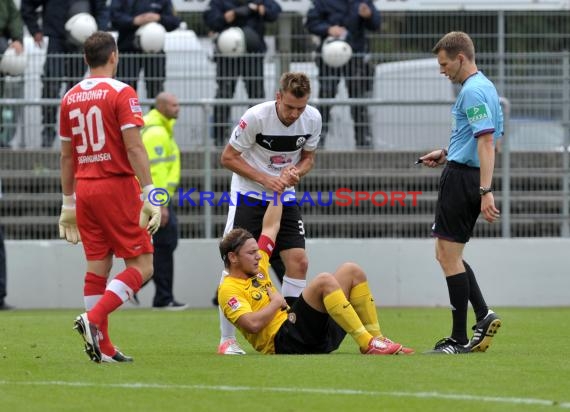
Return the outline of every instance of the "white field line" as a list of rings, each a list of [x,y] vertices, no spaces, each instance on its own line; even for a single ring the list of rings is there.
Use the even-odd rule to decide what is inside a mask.
[[[101,384],[85,382],[51,381],[12,381],[0,380],[0,385],[5,386],[21,385],[32,386],[58,386],[81,387],[117,388],[128,389],[161,389],[200,390],[224,392],[243,391],[260,392],[321,394],[336,395],[411,398],[469,401],[494,403],[551,406],[570,409],[570,402],[561,402],[553,400],[530,398],[483,396],[464,394],[448,394],[436,392],[422,392],[378,391],[326,388],[308,388],[274,387],[211,385],[190,385],[143,383],[131,383]]]

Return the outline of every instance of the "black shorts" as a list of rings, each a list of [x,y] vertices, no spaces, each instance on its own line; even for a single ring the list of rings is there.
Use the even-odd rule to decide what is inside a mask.
[[[432,227],[432,236],[459,243],[467,243],[472,235],[475,224],[480,213],[481,197],[479,193],[480,181],[480,169],[449,161],[443,171],[441,177],[435,216],[435,222]]]
[[[346,332],[326,313],[320,312],[314,309],[305,302],[302,294],[292,307],[289,313],[288,318],[282,325],[278,331],[274,339],[275,349],[275,354],[317,354],[330,353],[338,348],[346,335]]]
[[[248,197],[238,194],[237,202],[236,206],[231,206],[227,227],[232,228],[242,228],[251,232],[255,239],[258,239],[261,233],[263,219],[268,203],[256,198]],[[273,253],[275,256],[282,250],[286,250],[294,248],[305,248],[305,232],[299,206],[296,202],[283,206],[283,212],[281,220],[281,225],[275,242],[276,247]],[[230,221],[233,214],[233,225]]]

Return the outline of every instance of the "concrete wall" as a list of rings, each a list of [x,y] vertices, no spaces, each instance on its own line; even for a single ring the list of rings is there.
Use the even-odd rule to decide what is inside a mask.
[[[447,288],[439,267],[434,258],[434,240],[378,239],[349,240],[339,239],[319,239],[306,242],[310,262],[309,277],[322,271],[331,271],[343,261],[352,260],[362,265],[368,274],[372,290],[379,306],[448,306]],[[466,259],[475,270],[481,287],[489,304],[493,306],[555,306],[570,305],[569,239],[491,239],[470,241],[466,249]],[[82,308],[82,285],[85,268],[82,248],[59,241],[7,241],[8,275],[8,303],[20,309],[31,308]],[[188,303],[193,307],[209,307],[223,267],[217,251],[217,240],[182,240],[176,252],[175,295],[177,300]],[[149,307],[154,291],[154,285],[148,285],[139,294],[143,306]],[[122,261],[116,261],[113,274],[118,273],[123,266]]]

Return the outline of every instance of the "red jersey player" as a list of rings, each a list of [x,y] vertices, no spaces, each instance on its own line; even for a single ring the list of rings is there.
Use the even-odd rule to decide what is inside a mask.
[[[108,334],[108,315],[120,306],[139,290],[142,284],[152,276],[153,270],[151,235],[158,229],[160,222],[160,208],[151,203],[153,189],[147,154],[140,135],[140,128],[143,124],[142,113],[135,90],[126,84],[114,79],[119,59],[116,43],[110,33],[96,32],[84,43],[84,54],[91,75],[77,84],[66,93],[62,100],[60,109],[61,179],[63,194],[63,205],[59,222],[60,236],[75,244],[82,239],[87,265],[84,286],[84,301],[87,312],[76,317],[75,327],[84,338],[86,353],[93,362],[127,362],[133,360],[114,348]],[[113,255],[124,259],[127,268],[107,283],[112,264]],[[141,199],[141,185],[144,193]]]

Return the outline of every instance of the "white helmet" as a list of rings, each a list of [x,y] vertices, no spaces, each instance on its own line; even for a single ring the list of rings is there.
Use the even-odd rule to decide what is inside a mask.
[[[161,51],[164,49],[166,34],[165,28],[161,24],[154,22],[149,22],[140,27],[136,32],[135,37],[135,43],[142,51],[150,53],[156,53]]]
[[[10,47],[4,53],[1,58],[0,63],[0,72],[8,75],[15,76],[23,74],[25,70],[27,64],[27,60],[25,51],[18,55],[15,49]]]
[[[84,12],[76,14],[69,18],[65,24],[65,28],[68,33],[70,38],[72,42],[78,45],[83,45],[83,44],[87,38],[97,31],[97,24],[95,18],[91,14]]]
[[[352,49],[350,45],[344,40],[338,39],[331,37],[329,37],[324,41],[321,52],[323,61],[328,65],[332,67],[340,67],[344,65],[349,61],[352,56]]]
[[[246,40],[245,35],[242,29],[238,27],[230,27],[218,35],[216,40],[216,44],[218,49],[221,54],[229,56],[239,56],[245,53],[247,49]]]

